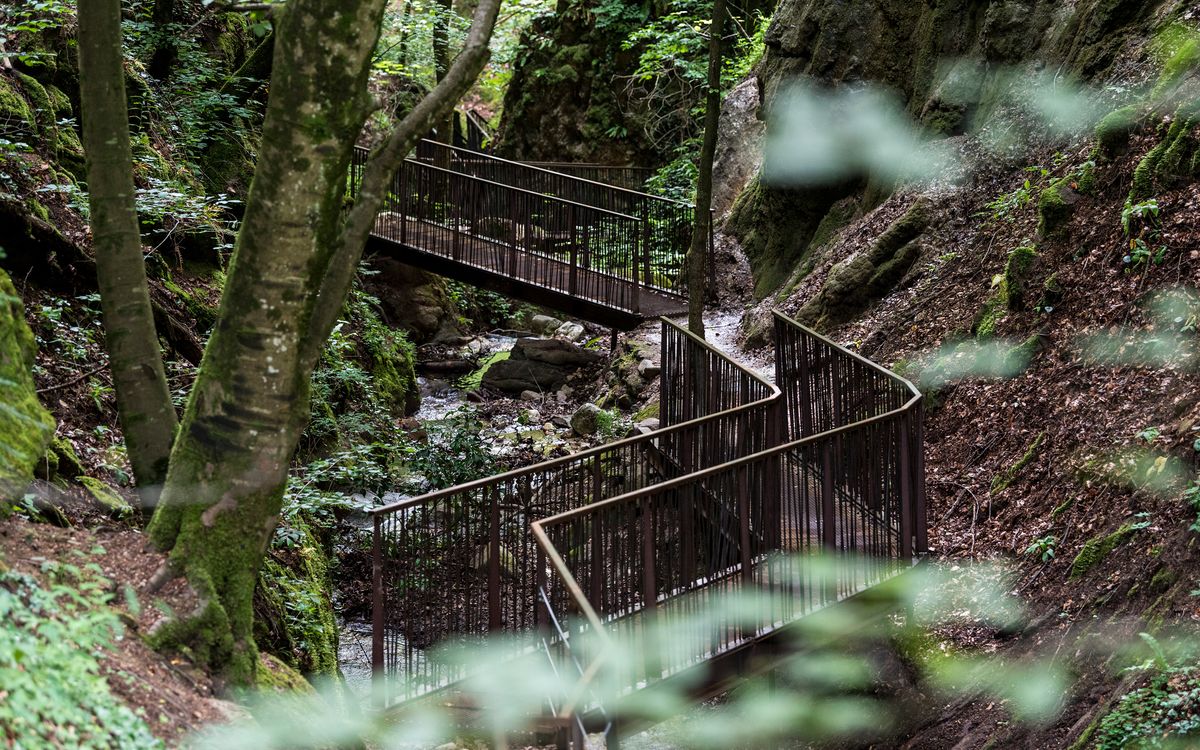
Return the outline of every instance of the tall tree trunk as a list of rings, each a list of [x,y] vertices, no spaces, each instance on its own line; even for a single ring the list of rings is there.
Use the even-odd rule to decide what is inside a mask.
[[[152,12],[152,18],[157,36],[155,46],[148,65],[148,72],[156,79],[161,81],[169,77],[177,57],[177,49],[173,35],[169,33],[168,26],[174,21],[175,9],[175,0],[155,0]]]
[[[82,0],[78,3],[81,105],[91,221],[105,335],[125,444],[145,509],[154,505],[167,474],[168,462],[177,422],[165,374],[149,296],[136,211],[122,51],[120,0]]]
[[[342,222],[342,205],[352,148],[369,111],[367,78],[386,0],[362,0],[351,9],[322,0],[290,0],[278,23],[272,80],[256,170],[215,327],[205,352],[172,456],[167,485],[149,531],[156,544],[167,550],[173,571],[184,573],[202,601],[199,609],[168,624],[154,636],[160,645],[186,644],[198,658],[236,683],[252,680],[257,665],[251,603],[259,565],[278,520],[290,460],[309,413],[309,378],[347,293],[364,246],[393,174],[416,142],[461,96],[487,60],[487,46],[499,0],[483,2],[471,55],[463,54],[441,84],[415,107],[368,162],[355,205]]]
[[[704,131],[695,201],[695,224],[688,254],[688,278],[689,300],[688,311],[689,329],[698,336],[705,336],[703,318],[706,291],[705,287],[708,243],[711,232],[712,169],[716,147],[721,98],[721,65],[723,29],[726,13],[726,0],[713,0],[712,19],[710,28],[707,94]]]
[[[435,4],[437,15],[433,31],[432,43],[435,68],[435,76],[438,83],[445,79],[451,65],[450,44],[449,40],[451,23],[454,12],[452,0],[438,0]],[[453,108],[444,118],[435,123],[438,141],[454,146]],[[446,168],[450,167],[447,163],[438,165]]]

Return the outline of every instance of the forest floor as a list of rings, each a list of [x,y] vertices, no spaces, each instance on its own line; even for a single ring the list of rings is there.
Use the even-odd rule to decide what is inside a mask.
[[[248,715],[239,705],[219,698],[211,677],[182,658],[163,655],[150,648],[142,639],[170,612],[193,610],[197,604],[182,580],[172,581],[151,595],[149,583],[166,558],[148,548],[147,540],[140,531],[93,516],[89,518],[74,514],[77,523],[67,529],[14,516],[0,524],[0,559],[10,570],[32,576],[45,584],[45,567],[48,561],[65,561],[94,572],[112,595],[112,605],[126,631],[98,655],[102,673],[114,695],[141,716],[154,734],[172,747],[208,724],[228,722]]]
[[[1196,468],[1200,419],[1200,382],[1194,362],[1196,297],[1184,295],[1183,312],[1162,312],[1154,295],[1200,286],[1200,184],[1165,190],[1157,196],[1161,222],[1157,239],[1167,250],[1160,262],[1132,263],[1121,217],[1134,168],[1155,140],[1145,136],[1114,162],[1097,166],[1095,194],[1081,198],[1063,235],[1039,237],[1036,199],[1001,217],[992,202],[1018,191],[1031,173],[1021,165],[996,165],[962,188],[932,195],[937,216],[923,241],[923,254],[897,289],[851,322],[832,329],[832,337],[917,380],[927,394],[926,449],[931,554],[946,563],[1004,559],[1015,572],[1010,591],[1030,609],[1029,626],[1018,636],[974,627],[937,633],[951,645],[1022,659],[1048,655],[1078,677],[1057,720],[1046,726],[1021,726],[990,700],[973,698],[927,703],[927,713],[881,747],[1065,747],[1102,714],[1113,697],[1131,687],[1112,646],[1145,630],[1162,633],[1200,621],[1200,604],[1194,596],[1196,555],[1190,525],[1197,511],[1181,498]],[[1036,246],[1029,305],[1000,316],[991,345],[1009,352],[1028,342],[1029,365],[1000,377],[977,373],[945,378],[960,363],[978,355],[974,329],[1014,247]],[[844,230],[822,250],[815,268],[786,299],[761,303],[794,314],[817,293],[833,266],[867,246],[918,200],[917,191],[901,192]],[[1028,157],[1032,165],[1060,163],[1059,172],[1088,159],[1088,145],[1059,156],[1049,150]],[[1116,544],[1095,555],[1107,538]]]

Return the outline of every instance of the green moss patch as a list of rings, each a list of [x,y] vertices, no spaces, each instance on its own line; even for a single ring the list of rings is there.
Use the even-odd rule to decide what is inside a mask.
[[[1065,236],[1079,196],[1073,187],[1070,180],[1064,178],[1053,182],[1040,193],[1038,204],[1039,221],[1038,232],[1041,237],[1060,237]]]
[[[305,674],[334,678],[338,676],[337,652],[339,635],[332,607],[332,585],[329,573],[329,556],[306,522],[293,520],[289,525],[296,535],[290,549],[268,555],[260,572],[256,598],[255,641],[279,656],[287,664]]]
[[[1117,548],[1129,541],[1138,529],[1138,524],[1126,523],[1112,533],[1105,535],[1099,535],[1088,540],[1072,562],[1070,574],[1070,579],[1076,579],[1084,575],[1102,561]]]
[[[54,432],[55,422],[38,400],[32,375],[36,347],[34,337],[24,319],[22,304],[8,275],[0,269],[0,500],[18,499],[33,478],[35,469],[45,456]]]
[[[1022,471],[1038,457],[1044,444],[1047,433],[1043,431],[1036,436],[1019,460],[1007,469],[994,477],[991,484],[991,492],[999,492],[1005,490],[1017,479]]]
[[[1140,108],[1136,105],[1129,105],[1120,108],[1101,119],[1094,130],[1097,143],[1097,148],[1100,155],[1109,158],[1116,156],[1125,150],[1140,121],[1141,113]]]
[[[133,512],[132,506],[118,493],[106,483],[96,478],[85,476],[78,476],[77,481],[87,492],[92,501],[107,514],[114,518],[121,519],[131,516]]]
[[[881,298],[901,280],[920,254],[919,239],[930,223],[931,207],[925,200],[919,200],[866,250],[832,267],[819,293],[798,311],[797,319],[804,323],[820,326],[844,322],[863,310],[872,302]]]

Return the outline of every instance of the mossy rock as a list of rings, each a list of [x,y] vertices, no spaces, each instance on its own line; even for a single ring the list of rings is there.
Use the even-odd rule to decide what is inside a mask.
[[[403,416],[414,414],[420,406],[420,395],[414,365],[415,354],[414,349],[401,332],[385,329],[378,338],[368,338],[368,349],[373,362],[372,374],[375,385],[382,399],[396,415]]]
[[[1149,587],[1150,591],[1156,594],[1164,593],[1172,587],[1178,579],[1178,574],[1167,566],[1161,566],[1152,577],[1149,583]]]
[[[132,515],[134,509],[116,490],[101,480],[87,476],[79,476],[75,479],[87,492],[92,501],[104,512],[114,519],[123,519]]]
[[[899,219],[890,226],[870,247],[833,267],[818,294],[797,312],[796,319],[803,323],[820,326],[844,322],[865,309],[870,303],[883,297],[905,276],[922,251],[918,239],[929,225],[931,209],[927,201],[919,200]]]
[[[0,269],[0,500],[18,499],[34,477],[34,470],[45,455],[55,430],[55,421],[38,400],[32,375],[36,346],[34,337],[25,321],[21,300],[7,273]]]
[[[56,435],[52,440],[37,470],[37,476],[48,481],[70,479],[84,474],[84,468],[71,443],[66,439]]]
[[[1137,530],[1133,524],[1126,523],[1110,534],[1096,536],[1086,542],[1072,562],[1070,574],[1071,579],[1080,578],[1102,561],[1117,548],[1129,541]]]
[[[834,210],[835,205],[853,191],[851,186],[827,186],[820,189],[804,189],[773,187],[765,185],[756,177],[739,195],[726,222],[725,232],[738,238],[748,258],[754,278],[754,295],[762,299],[787,283],[793,286],[808,272],[797,270],[812,267],[810,255],[815,245],[814,238],[823,233],[831,237],[835,227],[845,220],[843,209]]]
[[[34,140],[38,135],[37,119],[32,108],[21,90],[18,79],[14,76],[0,72],[0,122],[4,122],[10,138],[17,137],[24,137]]]
[[[67,118],[73,116],[74,112],[70,99],[61,89],[52,84],[47,84],[45,89],[53,108],[54,114],[60,118]]]
[[[1136,130],[1141,118],[1141,109],[1136,105],[1127,105],[1112,112],[1100,120],[1094,131],[1097,144],[1098,153],[1105,158],[1112,158],[1119,155],[1125,151],[1133,134]]]
[[[1053,182],[1041,192],[1038,204],[1039,221],[1038,234],[1043,237],[1063,237],[1067,234],[1069,223],[1081,194],[1071,187],[1071,181],[1064,178]]]
[[[632,421],[636,423],[648,419],[658,419],[660,416],[660,404],[657,400],[647,404],[633,415]]]
[[[1195,131],[1200,121],[1200,114],[1196,111],[1200,102],[1195,102],[1177,111],[1162,140],[1146,154],[1135,169],[1132,187],[1129,196],[1130,202],[1138,203],[1155,195],[1159,190],[1166,189],[1191,181],[1200,175],[1200,145]]]
[[[259,690],[264,692],[303,695],[314,695],[316,691],[300,672],[283,661],[269,653],[260,651],[258,668],[256,672],[256,686]]]

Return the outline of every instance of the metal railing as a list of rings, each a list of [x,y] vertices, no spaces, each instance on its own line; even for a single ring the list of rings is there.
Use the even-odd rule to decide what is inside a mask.
[[[474,110],[469,109],[465,111],[465,130],[463,137],[467,149],[477,152],[484,152],[490,145],[492,134],[486,122]]]
[[[381,701],[413,698],[447,686],[464,675],[461,667],[438,661],[428,649],[491,632],[534,633],[537,623],[538,582],[545,568],[538,565],[538,547],[530,531],[533,522],[684,476],[704,466],[714,466],[763,451],[777,441],[779,389],[677,325],[663,319],[661,349],[662,378],[661,429],[551,461],[373,509],[373,629],[372,664]],[[709,508],[714,516],[722,511],[714,499]]]
[[[647,273],[643,278],[650,285],[680,294],[686,294],[684,263],[694,227],[694,206],[689,204],[548,169],[472,151],[462,150],[432,140],[422,140],[416,150],[415,159],[487,180],[638,218],[642,221],[642,245]],[[709,250],[713,240],[709,236]]]
[[[647,167],[631,166],[578,162],[526,161],[525,164],[542,169],[563,173],[582,179],[632,190],[641,191],[649,178],[655,174],[655,170]]]
[[[531,523],[543,560],[539,562],[542,615],[568,636],[554,639],[551,649],[592,652],[586,674],[608,670],[607,684],[633,690],[653,684],[779,629],[807,613],[857,593],[911,566],[926,549],[921,396],[910,383],[776,312],[776,379],[783,392],[781,425],[789,442]],[[720,606],[725,597],[753,593],[753,611]],[[576,700],[564,701],[564,712],[589,709],[580,689]],[[655,639],[661,625],[671,628],[671,639]],[[817,563],[811,554],[820,552],[831,569]],[[611,658],[614,653],[639,655],[636,660]]]
[[[394,177],[373,231],[376,236],[517,280],[623,310],[640,311],[640,289],[650,289],[660,294],[673,296],[679,260],[645,252],[646,222],[638,217],[439,166],[431,162],[407,159]],[[350,190],[354,194],[369,152],[356,147],[352,160]]]

